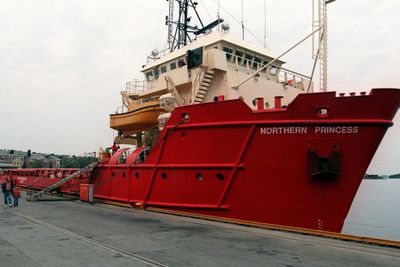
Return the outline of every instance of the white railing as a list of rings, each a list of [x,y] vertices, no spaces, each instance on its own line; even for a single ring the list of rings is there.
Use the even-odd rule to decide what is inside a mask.
[[[305,81],[307,81],[307,85],[310,81],[311,83],[311,78],[302,74],[301,74],[287,69],[281,68],[279,70],[278,78],[278,82],[281,83],[286,86],[288,85],[298,89],[305,90]]]
[[[120,106],[118,106],[115,112],[115,114],[127,113],[126,112],[128,111],[128,107],[124,105]]]
[[[147,82],[144,80],[140,80],[134,79],[136,80],[126,82],[126,91],[129,95],[138,94],[145,92],[147,89]]]
[[[299,89],[304,90],[304,80],[311,80],[311,78],[305,75],[286,69],[275,66],[269,66],[264,70],[259,73],[266,77],[265,78],[269,80],[273,80],[286,86],[288,85]],[[241,70],[250,74],[255,72],[264,66],[264,64],[254,61],[254,59],[249,59],[225,52],[227,55],[227,62],[233,64],[237,70],[241,69]]]
[[[160,51],[155,52],[157,53],[155,54],[154,55],[152,51],[152,55],[148,56],[147,59],[147,64],[150,63],[151,63],[170,53],[170,49],[168,48],[165,49]]]

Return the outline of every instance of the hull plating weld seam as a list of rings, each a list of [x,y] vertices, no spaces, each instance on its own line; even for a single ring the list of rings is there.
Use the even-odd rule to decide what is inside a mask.
[[[18,212],[14,211],[8,211],[17,215],[28,221],[44,226],[73,237],[82,241],[86,242],[90,244],[113,252],[118,253],[124,256],[145,264],[149,266],[163,266],[161,267],[168,266],[152,260],[120,249],[109,245],[103,244],[99,242],[94,241],[82,235],[76,233],[54,225],[48,223]]]

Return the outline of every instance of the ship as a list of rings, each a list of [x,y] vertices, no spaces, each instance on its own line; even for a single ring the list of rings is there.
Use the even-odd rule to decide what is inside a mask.
[[[355,195],[373,156],[400,106],[400,90],[395,88],[375,88],[368,92],[344,94],[331,91],[314,92],[313,78],[285,68],[283,58],[266,49],[233,37],[221,18],[209,24],[198,27],[190,26],[187,19],[189,10],[196,8],[196,4],[188,0],[169,1],[169,14],[178,6],[181,16],[174,22],[167,17],[169,48],[161,52],[154,50],[141,70],[145,80],[128,81],[122,95],[122,104],[114,114],[110,114],[110,127],[118,132],[114,143],[130,145],[111,154],[102,153],[98,164],[89,169],[18,169],[5,171],[22,187],[44,190],[55,185],[61,193],[78,194],[83,185],[92,185],[95,199],[128,204],[133,207],[152,208],[237,222],[249,222],[334,232],[340,232]],[[322,30],[321,25],[313,34]]]

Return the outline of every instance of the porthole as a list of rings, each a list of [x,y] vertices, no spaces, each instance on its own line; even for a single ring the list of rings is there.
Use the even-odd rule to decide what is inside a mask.
[[[329,114],[329,112],[327,108],[319,108],[317,112],[317,116],[320,117],[327,117]]]
[[[203,181],[204,177],[201,173],[197,173],[196,175],[196,179],[199,181]]]
[[[136,171],[135,176],[138,180],[140,177],[139,173],[137,172]]]
[[[220,173],[217,173],[216,176],[217,179],[221,181],[225,180],[224,179],[224,175]]]
[[[112,176],[115,176],[115,172],[112,172]]]
[[[189,114],[187,113],[182,113],[181,115],[183,119],[187,119],[185,120],[189,119]]]
[[[124,172],[122,172],[122,176],[125,177],[126,177],[126,173]]]
[[[161,178],[166,180],[167,179],[167,175],[164,171],[162,174],[161,172]]]

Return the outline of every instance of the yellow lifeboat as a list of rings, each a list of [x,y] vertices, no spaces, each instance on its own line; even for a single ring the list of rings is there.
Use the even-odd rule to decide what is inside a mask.
[[[131,102],[128,112],[122,113],[110,114],[110,128],[120,131],[124,135],[132,135],[138,132],[153,128],[158,126],[158,121],[157,119],[159,115],[166,112],[160,105],[158,99],[152,98],[151,100],[145,99],[139,99]]]

